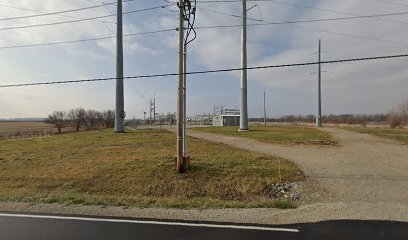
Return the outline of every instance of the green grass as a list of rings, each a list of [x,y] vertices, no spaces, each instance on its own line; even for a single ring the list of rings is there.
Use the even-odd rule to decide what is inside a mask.
[[[189,153],[192,157],[193,165],[190,173],[181,175],[175,173],[175,134],[166,131],[143,130],[120,134],[113,134],[111,129],[99,131],[75,133],[28,140],[14,140],[0,141],[0,201],[17,201],[38,203],[87,204],[122,206],[188,208],[271,207],[288,208],[296,206],[291,202],[269,199],[264,191],[271,184],[278,182],[278,162],[281,162],[283,181],[296,181],[304,179],[303,173],[291,162],[271,156],[236,149],[225,145],[212,143],[192,138],[188,139]]]
[[[398,141],[404,144],[408,144],[408,129],[396,129],[376,128],[352,128],[350,127],[345,129],[360,133],[365,133],[370,134],[381,137]]]
[[[246,132],[238,132],[238,127],[216,127],[196,128],[192,128],[192,130],[198,131],[225,135],[239,137],[245,137],[264,142],[278,144],[303,144],[326,145],[332,145],[336,143],[331,137],[328,133],[320,131],[314,128],[302,127],[291,127],[279,126],[273,127],[251,126],[250,131]]]

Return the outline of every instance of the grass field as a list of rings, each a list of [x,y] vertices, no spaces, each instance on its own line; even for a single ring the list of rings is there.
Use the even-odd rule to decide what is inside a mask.
[[[246,207],[278,207],[283,208],[294,207],[292,202],[269,199],[263,192],[272,184],[278,182],[278,162],[281,162],[283,181],[296,181],[304,179],[303,173],[291,162],[271,156],[240,150],[221,144],[216,144],[192,138],[188,139],[189,153],[192,157],[193,165],[190,173],[182,175],[175,174],[175,134],[162,130],[143,130],[130,132],[123,134],[114,134],[111,130],[73,133],[51,136],[46,138],[0,141],[0,201],[14,201],[77,204],[86,204],[149,207],[202,208]]]
[[[231,136],[240,137],[245,137],[265,142],[273,143],[278,144],[305,144],[328,145],[332,145],[337,143],[331,138],[330,134],[320,131],[314,128],[302,127],[297,127],[277,126],[271,127],[255,126],[251,126],[250,131],[246,132],[238,132],[238,127],[216,127],[196,128],[192,128],[192,130],[211,133],[220,134]]]
[[[50,134],[54,134],[58,131],[57,130],[53,125],[42,122],[0,122],[0,139],[12,138],[19,137],[31,137]]]
[[[408,144],[408,129],[397,129],[377,128],[345,128],[348,130],[361,133],[365,133],[375,135],[381,137],[399,141],[400,142],[406,144]]]

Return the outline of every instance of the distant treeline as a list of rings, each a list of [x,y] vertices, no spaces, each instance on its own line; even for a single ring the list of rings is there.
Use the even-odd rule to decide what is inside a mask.
[[[392,110],[388,113],[376,114],[345,114],[337,115],[333,114],[327,115],[322,116],[322,122],[328,124],[353,124],[365,126],[369,123],[380,124],[388,124],[392,128],[403,127],[408,125],[408,97],[398,106]],[[314,115],[301,116],[289,115],[278,118],[271,118],[267,119],[267,122],[283,122],[294,123],[298,122],[309,123],[313,123],[317,120]],[[263,122],[265,120],[262,118],[253,118],[249,120],[251,121]]]
[[[389,125],[390,128],[404,127],[404,126],[408,125],[408,120],[407,116],[393,111],[389,113],[385,114],[343,114],[337,115],[333,114],[327,115],[322,116],[322,124],[341,124],[360,125],[364,127],[369,123],[373,124],[384,125]],[[316,119],[315,115],[300,116],[290,115],[277,118],[270,118],[266,119],[267,122],[288,123],[292,124],[299,123],[315,123]],[[262,122],[265,120],[262,118],[251,118],[250,121],[258,122]]]
[[[385,123],[389,118],[388,114],[371,114],[367,115],[363,114],[345,114],[337,115],[331,114],[322,116],[322,122],[328,124],[357,124],[365,126],[369,122],[381,124]],[[308,115],[304,116],[300,115],[297,116],[293,115],[289,115],[276,118],[271,118],[267,119],[267,122],[285,122],[292,123],[296,122],[309,123],[313,123],[316,121],[316,117],[313,115]],[[262,118],[252,118],[251,121],[257,121],[261,122],[265,120]]]
[[[111,110],[102,111],[102,112],[90,109],[91,110],[86,110],[82,108],[78,108],[67,111],[55,111],[51,113],[48,117],[46,121],[47,123],[52,124],[56,127],[59,133],[61,133],[63,128],[67,128],[68,127],[72,128],[76,131],[85,130],[95,130],[101,128],[113,128],[115,119],[115,111]]]

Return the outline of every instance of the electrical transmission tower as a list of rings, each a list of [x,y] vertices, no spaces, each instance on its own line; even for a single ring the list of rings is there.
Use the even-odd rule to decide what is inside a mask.
[[[177,125],[177,160],[176,169],[178,173],[183,173],[187,171],[189,166],[189,160],[187,155],[186,146],[186,87],[186,83],[187,53],[187,45],[196,39],[196,31],[194,30],[194,26],[196,11],[196,6],[197,2],[198,1],[194,0],[193,4],[191,0],[179,0],[178,4],[179,10],[179,79],[178,84]],[[190,39],[191,33],[195,34],[192,39]],[[186,38],[184,35],[184,31],[186,31]],[[185,22],[188,25],[185,28]]]

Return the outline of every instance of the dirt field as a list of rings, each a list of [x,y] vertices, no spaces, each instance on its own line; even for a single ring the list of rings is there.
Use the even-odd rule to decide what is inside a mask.
[[[57,132],[56,128],[52,125],[41,122],[0,122],[0,139],[4,139],[25,138],[38,137],[56,133]]]

